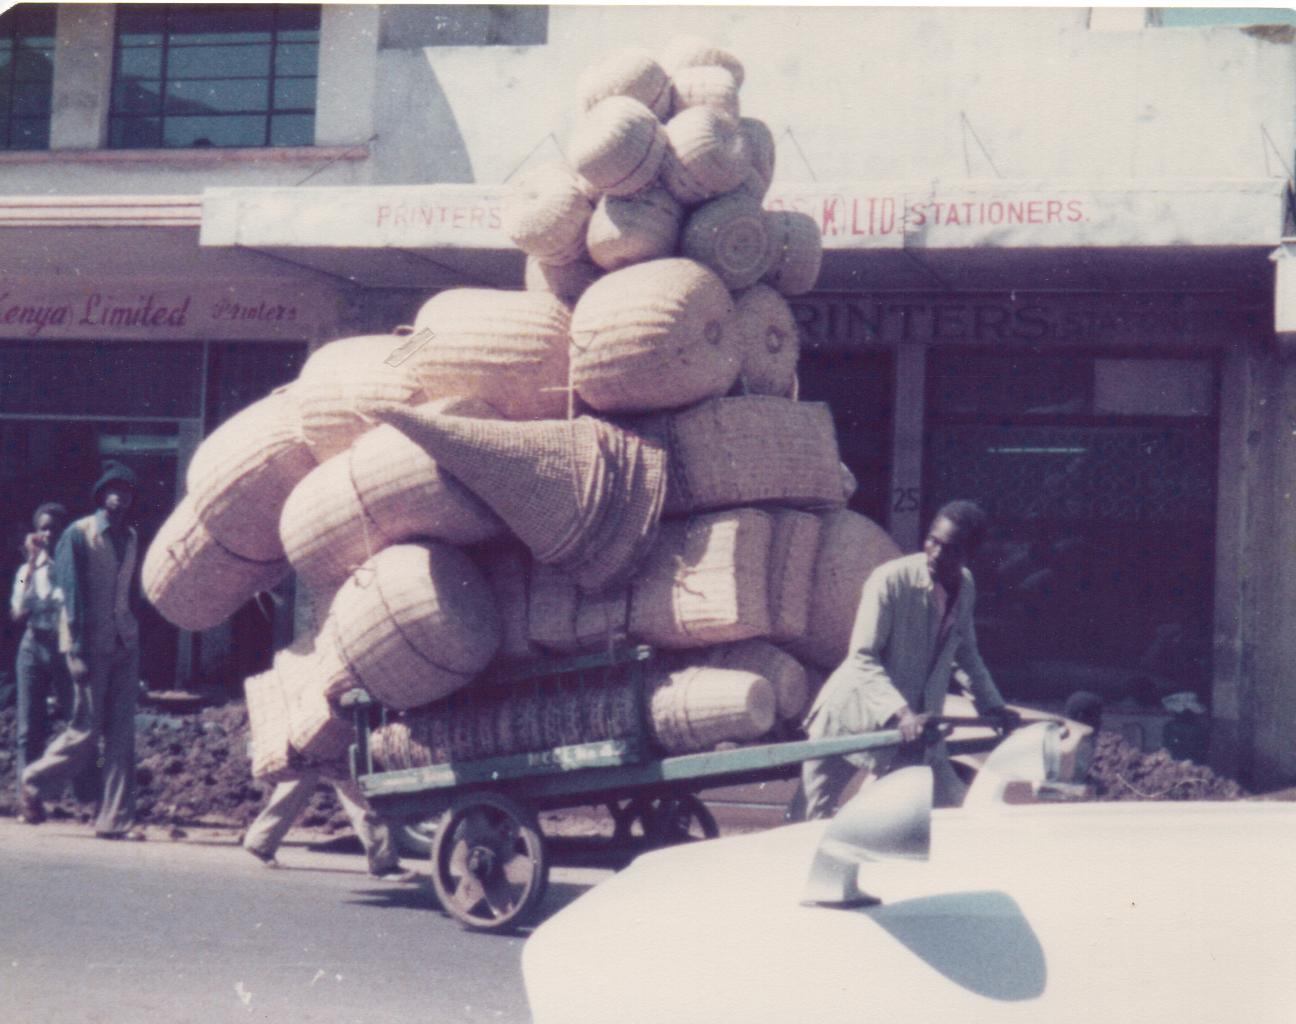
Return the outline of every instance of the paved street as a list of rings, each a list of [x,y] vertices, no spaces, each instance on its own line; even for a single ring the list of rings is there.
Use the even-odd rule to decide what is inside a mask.
[[[146,842],[95,841],[84,826],[53,822],[34,829],[0,818],[0,984],[7,1020],[29,1024],[202,1024],[270,1021],[309,1024],[408,1024],[412,1022],[523,1022],[528,1019],[519,966],[523,938],[469,934],[438,911],[426,876],[421,886],[375,882],[366,875],[363,857],[344,841],[312,846],[288,844],[279,853],[285,870],[263,869],[237,847],[231,834],[191,835],[173,842],[160,830]],[[547,914],[609,874],[606,869],[558,866],[552,873]]]

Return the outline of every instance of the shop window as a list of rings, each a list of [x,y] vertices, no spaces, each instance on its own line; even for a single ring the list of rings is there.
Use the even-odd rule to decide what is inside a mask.
[[[55,5],[37,4],[20,4],[0,15],[0,149],[29,150],[48,148],[54,57],[56,10]]]
[[[211,344],[205,408],[206,432],[210,432],[239,411],[267,395],[275,388],[288,383],[297,377],[306,357],[305,346],[300,344],[269,344],[254,342],[222,342]]]
[[[173,148],[306,146],[313,145],[320,18],[318,6],[133,4],[118,6],[109,124],[109,148]]]
[[[1094,690],[1110,700],[1151,704],[1173,692],[1193,691],[1205,702],[1209,694],[1213,598],[1217,430],[1215,416],[1216,368],[1210,359],[1102,358],[1080,354],[1006,355],[935,350],[930,359],[924,478],[925,513],[929,518],[944,501],[967,497],[982,504],[992,517],[991,536],[973,566],[978,586],[978,628],[987,660],[1006,693],[1023,699],[1060,700],[1075,690]]]

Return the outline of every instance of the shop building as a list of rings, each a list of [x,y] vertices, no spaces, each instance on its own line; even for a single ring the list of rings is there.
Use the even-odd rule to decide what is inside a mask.
[[[46,146],[0,151],[0,408],[10,489],[24,507],[54,484],[36,468],[82,453],[135,452],[156,479],[157,509],[181,491],[187,453],[225,415],[294,373],[310,346],[343,334],[391,330],[435,290],[462,285],[520,286],[522,261],[500,229],[500,201],[512,176],[561,152],[575,116],[571,97],[579,69],[617,45],[660,46],[682,29],[712,38],[745,61],[744,111],[769,123],[780,149],[769,206],[801,209],[819,220],[827,254],[818,290],[794,303],[803,332],[802,395],[832,403],[845,457],[862,484],[853,503],[912,549],[942,501],[971,496],[991,509],[996,530],[977,568],[982,646],[1006,693],[1047,702],[1084,688],[1136,702],[1188,690],[1210,708],[1213,759],[1258,784],[1296,781],[1296,635],[1282,615],[1296,600],[1291,494],[1296,485],[1296,413],[1284,302],[1274,302],[1291,222],[1296,83],[1291,27],[1173,27],[1143,9],[814,9],[323,6],[317,20],[263,14],[254,40],[227,24],[111,6],[56,6]],[[182,677],[238,676],[228,635],[178,639]],[[225,83],[235,66],[263,88]]]

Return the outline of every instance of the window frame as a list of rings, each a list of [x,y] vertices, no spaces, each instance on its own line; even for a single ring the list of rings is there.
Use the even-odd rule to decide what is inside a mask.
[[[23,4],[0,13],[0,41],[9,43],[10,60],[8,68],[0,74],[0,152],[27,152],[50,149],[51,119],[53,96],[53,68],[57,39],[57,6],[52,4]],[[21,38],[43,38],[45,33],[29,33],[25,36],[19,34],[24,22],[35,18],[48,19],[50,45],[31,49],[49,56],[50,72],[48,80],[20,78],[18,57]],[[19,86],[44,85],[44,111],[38,114],[14,114]],[[13,141],[13,127],[15,120],[25,123],[44,123],[38,144],[14,146]]]

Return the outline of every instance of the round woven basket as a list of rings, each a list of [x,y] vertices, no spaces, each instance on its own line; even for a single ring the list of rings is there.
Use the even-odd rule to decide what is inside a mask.
[[[528,256],[525,265],[524,281],[526,290],[552,294],[569,307],[575,304],[588,286],[600,277],[603,271],[595,263],[582,259],[563,264],[549,264],[535,257]]]
[[[690,67],[715,65],[725,68],[733,77],[739,88],[744,82],[744,69],[742,63],[730,53],[713,45],[697,35],[679,35],[670,40],[659,56],[659,62],[668,74],[674,75],[678,70]]]
[[[290,388],[276,390],[228,419],[200,444],[187,470],[187,491],[196,514],[213,536],[227,551],[251,561],[268,562],[285,557],[277,529],[282,505],[293,488],[317,463],[297,430]]]
[[[346,449],[353,440],[375,425],[367,414],[375,405],[416,403],[423,398],[418,382],[400,363],[402,339],[394,335],[372,335],[335,340],[319,348],[309,357],[289,392],[296,406],[301,432],[315,459],[320,462]]]
[[[778,509],[771,512],[774,525],[770,548],[768,584],[771,626],[769,637],[780,642],[804,636],[808,627],[810,602],[813,589],[813,571],[821,530],[819,519],[815,514],[787,509]]]
[[[671,77],[671,110],[674,115],[694,106],[707,106],[736,120],[740,115],[739,87],[732,73],[719,65],[681,67]]]
[[[707,666],[692,666],[670,674],[651,688],[648,709],[652,732],[657,741],[668,753],[677,754],[707,750],[721,742],[755,740],[773,727],[777,712],[777,699],[771,682],[753,672]]]
[[[772,255],[763,211],[758,201],[741,192],[714,199],[697,208],[689,217],[681,236],[681,254],[711,268],[731,290],[742,289],[755,284],[768,269]]]
[[[800,295],[812,290],[818,278],[822,259],[822,237],[814,218],[807,214],[793,211],[767,211],[766,215],[771,244],[772,261],[763,279],[785,295]]]
[[[394,545],[375,555],[351,576],[334,601],[329,618],[335,622],[340,651],[358,681],[371,696],[392,708],[404,709],[437,700],[465,685],[492,660],[501,642],[501,627],[492,592],[484,577],[461,550],[436,542]]]
[[[568,405],[568,361],[570,309],[554,295],[537,291],[499,291],[487,289],[454,289],[438,294],[423,305],[416,318],[414,336],[428,340],[410,352],[406,363],[428,398],[473,397],[483,399],[507,418],[520,420],[565,417]]]
[[[775,645],[759,638],[714,648],[708,656],[708,664],[716,667],[749,672],[769,680],[775,690],[778,720],[782,721],[795,719],[807,708],[809,688],[807,671],[794,657]]]
[[[716,274],[692,260],[665,259],[646,262],[609,273],[589,288],[571,313],[572,383],[581,398],[597,411],[640,411],[684,406],[728,391],[738,374],[737,342],[725,328],[734,308],[728,291]]]
[[[588,110],[607,97],[622,95],[638,100],[651,110],[658,118],[665,120],[670,112],[670,77],[648,51],[634,48],[622,48],[609,53],[583,73],[578,84],[578,95],[581,109]]]
[[[507,234],[522,251],[552,264],[569,262],[584,257],[584,235],[595,197],[591,196],[587,184],[564,163],[553,161],[536,167],[518,178],[505,197],[502,206],[502,223]]]
[[[281,559],[266,562],[250,561],[231,553],[216,541],[198,518],[192,500],[186,497],[173,511],[156,534],[145,555],[141,569],[141,581],[144,594],[165,619],[179,628],[194,631],[212,628],[220,624],[257,593],[274,587],[290,571],[288,562]]]
[[[767,285],[758,284],[736,296],[733,329],[739,341],[742,363],[740,382],[744,391],[751,394],[791,397],[795,392],[797,363],[799,356],[799,333],[791,308],[781,294]]]
[[[776,147],[775,140],[771,131],[764,121],[749,117],[739,119],[739,131],[746,141],[748,157],[753,171],[762,183],[761,196],[767,191],[773,179],[776,155]]]
[[[707,106],[690,107],[672,118],[665,127],[667,150],[661,164],[662,183],[675,198],[686,205],[693,205],[738,188],[751,168],[746,141],[739,132],[735,120]]]
[[[632,195],[645,189],[656,179],[667,145],[662,123],[652,111],[642,103],[627,96],[612,96],[599,102],[584,115],[574,129],[568,147],[568,154],[572,167],[588,182],[603,193],[618,196]]]
[[[681,205],[663,188],[653,188],[631,197],[602,197],[590,220],[586,242],[591,259],[604,270],[616,270],[629,265],[673,255],[678,240],[683,213]]]

